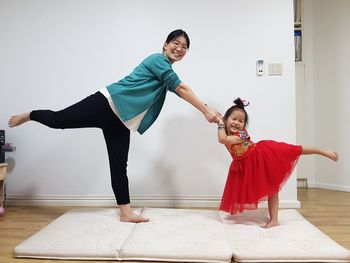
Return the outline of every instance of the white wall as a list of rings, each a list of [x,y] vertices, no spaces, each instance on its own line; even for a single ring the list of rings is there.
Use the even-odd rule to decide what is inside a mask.
[[[295,63],[296,83],[296,94],[297,116],[297,143],[304,145],[315,145],[314,135],[315,133],[314,125],[315,120],[314,109],[314,88],[313,65],[314,61],[313,36],[313,6],[311,1],[301,1],[302,9],[302,54],[303,61]],[[315,156],[311,155],[299,159],[298,165],[297,167],[298,177],[307,179],[309,186],[314,185],[315,181]]]
[[[125,76],[146,56],[153,52],[159,52],[168,33],[173,29],[182,28],[187,31],[191,39],[191,48],[184,60],[173,67],[183,81],[191,86],[201,99],[223,113],[237,96],[250,100],[251,104],[248,109],[251,121],[248,129],[255,140],[272,139],[295,143],[295,109],[293,23],[292,1],[271,0],[225,1],[180,0],[175,3],[154,0],[102,1],[46,1],[42,0],[16,1],[0,0],[1,59],[0,64],[1,108],[0,127],[5,128],[8,142],[14,142],[17,147],[17,152],[7,154],[10,165],[8,183],[8,200],[13,203],[39,203],[62,204],[74,200],[69,204],[114,203],[110,183],[107,156],[101,131],[95,129],[77,130],[52,130],[33,122],[13,129],[7,128],[7,120],[10,115],[38,108],[60,109]],[[163,110],[155,125],[144,135],[133,134],[129,159],[129,178],[134,204],[147,204],[217,206],[224,186],[230,158],[224,147],[216,142],[216,125],[207,124],[201,114],[176,96],[169,93]],[[266,64],[273,62],[283,63],[283,76],[256,76],[256,59],[264,59]],[[295,176],[285,185],[281,197],[282,205],[297,206]]]
[[[315,108],[315,141],[318,145],[322,145],[334,148],[338,150],[341,158],[338,164],[331,166],[322,160],[316,160],[316,167],[317,185],[325,187],[330,187],[350,191],[350,166],[348,160],[350,160],[350,150],[346,142],[350,133],[350,108],[349,104],[350,92],[349,66],[350,50],[349,46],[350,38],[349,26],[350,22],[349,12],[350,8],[350,2],[345,0],[338,0],[333,2],[328,1],[314,2],[314,50],[315,55],[314,60]]]
[[[336,149],[341,157],[337,163],[333,163],[323,158],[319,157],[314,158],[314,168],[310,168],[311,173],[310,177],[311,185],[317,187],[339,190],[350,191],[350,166],[348,161],[350,158],[350,150],[346,142],[350,132],[349,115],[350,111],[349,102],[350,95],[349,84],[350,86],[349,73],[350,67],[348,61],[350,55],[350,51],[348,43],[350,42],[350,34],[349,29],[350,19],[348,15],[350,8],[350,2],[346,0],[327,1],[327,0],[308,0],[304,2],[304,23],[303,21],[305,47],[304,51],[305,57],[305,89],[307,93],[305,101],[306,112],[312,112],[313,116],[308,115],[309,127],[312,129],[308,133],[309,138],[313,137],[313,144],[323,148]]]

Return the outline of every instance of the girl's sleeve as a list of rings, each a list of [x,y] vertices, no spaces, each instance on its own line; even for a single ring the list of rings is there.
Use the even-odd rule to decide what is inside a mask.
[[[147,58],[143,61],[144,66],[155,75],[155,77],[165,84],[166,88],[170,91],[176,93],[175,89],[180,85],[181,81],[178,76],[174,71],[170,63],[163,54],[154,54]]]
[[[250,137],[246,129],[245,129],[241,131],[239,131],[234,133],[234,135],[246,140],[249,140],[250,138]]]

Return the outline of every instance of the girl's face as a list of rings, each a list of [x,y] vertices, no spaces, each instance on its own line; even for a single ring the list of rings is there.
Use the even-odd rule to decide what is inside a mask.
[[[163,53],[166,55],[170,62],[172,64],[177,61],[179,61],[184,57],[186,53],[188,48],[186,38],[182,36],[180,36],[173,40],[168,43],[164,43],[163,49]]]
[[[232,134],[238,131],[240,131],[244,129],[245,127],[245,114],[242,110],[236,109],[230,114],[225,123],[226,124],[226,128],[228,132],[228,134]]]

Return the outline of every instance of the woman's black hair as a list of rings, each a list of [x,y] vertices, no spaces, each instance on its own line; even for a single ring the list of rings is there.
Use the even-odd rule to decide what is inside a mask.
[[[231,114],[233,112],[237,110],[244,112],[245,116],[245,122],[244,129],[248,123],[248,115],[245,109],[245,107],[249,105],[249,102],[241,100],[242,99],[238,98],[234,100],[234,105],[229,108],[226,112],[223,118],[224,121],[226,121]]]
[[[180,29],[178,29],[173,31],[168,35],[168,37],[166,39],[165,43],[171,43],[169,42],[173,41],[179,37],[182,36],[186,39],[187,45],[188,50],[190,46],[190,40],[187,34],[184,30]]]

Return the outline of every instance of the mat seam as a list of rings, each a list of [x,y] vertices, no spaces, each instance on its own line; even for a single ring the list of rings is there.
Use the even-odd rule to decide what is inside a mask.
[[[121,246],[120,248],[119,255],[120,260],[123,260],[122,253],[123,249],[125,245],[131,237],[138,223],[134,223],[134,225],[128,236]],[[142,207],[141,209],[140,216],[142,215],[142,211],[143,212],[145,207]]]
[[[218,212],[222,225],[225,236],[228,244],[231,250],[231,255],[232,253],[230,263],[233,262],[237,262],[234,259],[234,251],[233,251],[231,246],[229,236],[228,238],[228,233],[229,232],[225,231],[225,226],[222,216],[220,212],[220,209]]]

